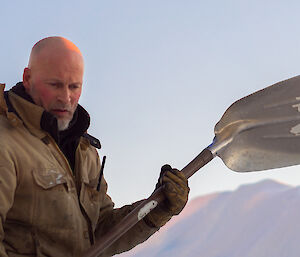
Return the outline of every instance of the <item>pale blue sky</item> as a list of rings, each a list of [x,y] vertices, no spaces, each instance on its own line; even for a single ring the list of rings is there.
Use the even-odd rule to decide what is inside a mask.
[[[6,82],[8,89],[22,78],[22,70],[26,65],[31,48],[35,42],[46,36],[57,35],[67,37],[80,47],[85,58],[86,69],[83,94],[80,102],[91,114],[92,124],[89,132],[100,139],[104,148],[98,153],[107,155],[107,161],[104,173],[109,185],[109,192],[117,206],[146,197],[152,192],[158,176],[161,165],[168,163],[180,169],[212,142],[214,126],[229,105],[240,98],[264,87],[299,74],[300,60],[300,35],[298,27],[300,23],[300,2],[296,1],[229,0],[199,1],[159,0],[61,1],[8,1],[0,0],[1,19],[0,82]],[[238,174],[227,169],[220,159],[215,159],[190,179],[191,197],[235,188],[239,185],[267,178],[271,178],[292,184],[300,184],[300,167],[249,174]]]

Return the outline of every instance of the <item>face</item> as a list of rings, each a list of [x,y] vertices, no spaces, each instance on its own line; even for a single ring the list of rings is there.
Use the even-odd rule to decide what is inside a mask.
[[[58,125],[58,129],[61,131],[67,129],[75,111],[76,110],[81,93],[82,88],[83,68],[83,64],[82,57],[77,53],[71,53],[64,54],[46,54],[40,58],[38,60],[31,68],[24,68],[23,83],[28,93],[29,93],[36,104],[43,107],[47,111],[54,115],[57,119]]]

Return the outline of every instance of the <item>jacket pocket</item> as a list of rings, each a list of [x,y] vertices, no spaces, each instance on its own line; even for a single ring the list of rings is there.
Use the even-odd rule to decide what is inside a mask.
[[[38,185],[44,189],[49,189],[61,184],[67,184],[67,180],[65,175],[54,169],[48,168],[50,169],[45,169],[33,170],[33,176],[36,183]]]
[[[75,214],[79,213],[78,200],[75,187],[70,187],[69,178],[65,175],[57,170],[51,169],[38,169],[32,171],[34,184],[33,191],[34,204],[33,211],[33,218],[32,222],[39,227],[41,226],[46,231],[56,234],[60,231],[68,231],[72,229],[74,221],[76,220]]]

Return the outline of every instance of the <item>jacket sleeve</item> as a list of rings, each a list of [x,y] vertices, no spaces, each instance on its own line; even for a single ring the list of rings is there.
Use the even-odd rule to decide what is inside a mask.
[[[114,204],[111,199],[107,194],[107,185],[104,179],[102,179],[101,186],[101,191],[103,190],[104,197],[102,206],[100,212],[100,216],[98,221],[98,225],[96,231],[96,239],[97,239],[107,233],[109,230],[111,228],[119,222],[129,213],[142,202],[140,201],[136,202],[130,205],[126,205],[120,208],[114,208]],[[122,236],[118,240],[105,250],[101,257],[105,257],[109,256],[130,250],[137,245],[145,241],[159,229],[147,225],[143,219],[142,219],[127,232]]]
[[[15,191],[17,182],[17,178],[15,169],[12,161],[8,153],[1,149],[5,148],[0,145],[0,202],[0,257],[6,257],[8,256],[5,249],[3,241],[4,241],[4,221],[5,223],[7,213],[13,204]]]

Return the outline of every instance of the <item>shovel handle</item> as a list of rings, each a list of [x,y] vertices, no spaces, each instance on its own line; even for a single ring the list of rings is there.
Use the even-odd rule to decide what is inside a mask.
[[[111,245],[125,233],[137,223],[142,219],[150,212],[160,203],[164,201],[165,197],[163,193],[162,186],[153,192],[153,194],[149,198],[145,200],[140,204],[126,216],[116,225],[107,233],[103,236],[97,239],[95,244],[90,248],[86,251],[83,257],[96,257],[102,253],[105,249]],[[213,155],[209,149],[205,148],[200,154],[181,170],[185,175],[188,179],[190,177],[202,167],[206,164],[213,159]]]
[[[204,166],[214,158],[214,157],[211,151],[207,148],[205,148],[201,153],[192,160],[189,164],[184,167],[181,171],[182,172],[185,174],[186,178],[189,178],[201,168]]]

